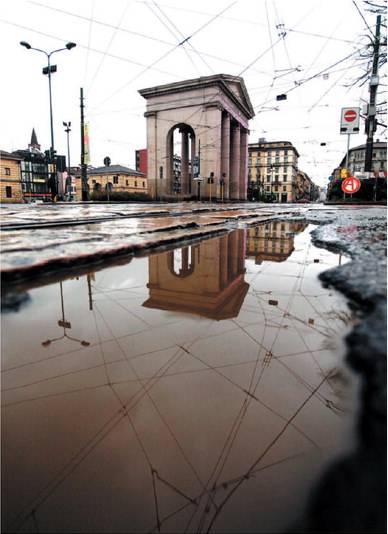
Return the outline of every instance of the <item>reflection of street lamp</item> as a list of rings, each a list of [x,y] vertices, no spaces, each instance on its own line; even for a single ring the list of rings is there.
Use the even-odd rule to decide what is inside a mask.
[[[66,330],[71,328],[71,323],[65,319],[63,292],[62,282],[60,282],[61,303],[62,315],[62,319],[58,320],[58,326],[63,327],[63,335],[56,338],[46,340],[41,343],[43,347],[48,347],[52,343],[56,341],[61,339],[66,338],[79,343],[83,346],[86,347],[90,345],[89,341],[82,340],[69,336],[66,332]]]
[[[50,64],[50,59],[51,55],[60,51],[66,50],[70,50],[76,46],[76,44],[72,42],[67,43],[64,48],[54,50],[49,53],[43,50],[32,47],[28,42],[22,41],[21,40],[20,45],[24,47],[28,50],[34,50],[42,53],[46,55],[48,63],[46,68],[45,66],[42,71],[44,75],[48,75],[49,89],[49,98],[50,120],[51,140],[50,159],[53,164],[55,155],[54,148],[54,140],[53,119],[52,102],[51,79],[51,73],[56,72],[58,66]],[[58,185],[59,184],[55,183],[56,195],[58,192]]]

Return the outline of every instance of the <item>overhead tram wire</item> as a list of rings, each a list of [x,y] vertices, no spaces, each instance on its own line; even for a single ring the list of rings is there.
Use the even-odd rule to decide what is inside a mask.
[[[370,27],[363,14],[359,8],[355,0],[352,0],[352,2],[356,8],[361,17],[369,31],[373,40],[375,39],[375,37],[374,33]]]
[[[211,16],[215,13],[206,12],[192,9],[169,5],[167,4],[160,3],[158,4],[169,9],[206,16]],[[255,21],[228,16],[221,16],[222,19],[237,22],[260,26],[264,26],[266,25]],[[135,2],[143,4],[149,3],[145,0],[134,0]]]
[[[92,87],[101,69],[106,57],[115,38],[122,22],[128,9],[131,0],[127,0],[126,6],[123,11],[120,15],[116,26],[106,47],[102,57],[95,71],[86,93],[90,93]]]
[[[341,59],[329,66],[309,77],[299,82],[295,86],[291,87],[288,91],[285,92],[285,94],[288,94],[299,87],[325,73],[331,68],[345,61],[353,56],[357,53],[358,53],[360,49],[358,49],[349,54]],[[253,109],[257,109],[263,105],[264,104],[261,104],[255,107]],[[266,104],[269,102],[272,102],[272,100],[267,101],[263,103]]]
[[[175,43],[149,35],[125,28],[120,27],[117,31],[122,32],[132,35],[170,46],[174,46]],[[83,20],[90,22],[90,17],[84,16],[51,6],[37,2],[33,0],[29,0],[29,4],[30,3],[39,7],[55,11],[78,19]],[[241,64],[226,58],[211,54],[201,51],[196,51],[203,56],[237,66],[241,66]],[[93,18],[92,22],[97,25],[103,26],[103,27],[115,29],[114,25]],[[268,74],[263,71],[257,71],[258,73],[263,74]]]
[[[92,4],[91,11],[89,26],[88,35],[88,40],[86,56],[85,61],[84,75],[83,82],[83,87],[84,85],[85,87],[88,70],[89,58],[91,39],[92,28],[93,22],[93,17],[95,5],[95,0],[92,0]]]
[[[159,4],[154,1],[156,0],[152,0],[152,1],[155,6],[160,12],[168,21],[171,25],[181,37],[182,38],[184,38],[184,34],[180,31],[179,27],[175,24],[161,8]],[[210,72],[214,73],[214,70],[203,57],[195,48],[191,42],[189,40],[188,45],[209,70]],[[185,51],[190,58],[192,57],[190,57],[185,48]]]
[[[155,60],[139,73],[133,77],[124,84],[117,89],[102,101],[98,105],[102,105],[131,84],[131,83],[137,79],[143,74],[153,67],[172,53],[178,48],[187,42],[191,39],[210,24],[215,20],[223,13],[230,9],[235,3],[236,5],[237,0],[234,1],[205,23],[194,31],[191,35],[188,36],[179,43],[175,45],[169,50]]]
[[[177,35],[166,23],[152,7],[148,2],[144,4],[149,8],[151,12],[163,25],[173,36],[174,38],[178,40],[178,44],[179,43],[183,36],[182,34],[178,37]],[[182,48],[192,65],[197,72],[200,77],[201,74],[196,64],[195,64],[193,59],[188,52],[185,46],[183,44]]]
[[[66,41],[68,38],[62,38],[56,35],[46,33],[36,29],[13,22],[4,19],[0,19],[0,23],[6,24],[26,30],[40,35],[54,39],[60,41]],[[126,57],[115,55],[110,53],[105,55],[109,56],[109,57],[135,65],[143,67],[145,66],[144,64]],[[152,67],[152,70],[170,76],[174,77],[176,79],[180,79],[176,72],[174,73],[157,68]],[[104,54],[104,51],[84,45],[77,43],[77,48],[88,49],[93,52],[100,54]]]

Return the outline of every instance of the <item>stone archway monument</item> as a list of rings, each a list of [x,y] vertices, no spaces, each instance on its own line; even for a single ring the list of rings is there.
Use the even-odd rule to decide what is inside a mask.
[[[255,115],[242,77],[219,74],[143,89],[138,92],[148,101],[145,116],[147,120],[147,159],[149,192],[152,198],[158,200],[212,198],[227,200],[246,200],[248,171],[248,121]],[[177,137],[181,152],[180,156],[174,154],[174,141]]]

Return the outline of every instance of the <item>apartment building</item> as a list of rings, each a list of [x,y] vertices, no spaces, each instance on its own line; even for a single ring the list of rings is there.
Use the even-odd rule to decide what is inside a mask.
[[[22,188],[21,183],[21,175],[20,166],[22,159],[20,156],[6,152],[7,151],[0,150],[0,203],[14,203],[23,202]]]
[[[252,143],[248,145],[248,198],[259,200],[266,200],[283,203],[296,201],[296,187],[299,153],[290,141],[266,141],[262,138],[256,143]]]

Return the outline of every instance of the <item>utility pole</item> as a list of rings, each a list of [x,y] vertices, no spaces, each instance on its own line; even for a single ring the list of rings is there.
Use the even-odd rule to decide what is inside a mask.
[[[80,115],[81,121],[80,119],[81,125],[81,174],[82,196],[82,200],[85,201],[89,200],[88,190],[87,185],[87,172],[85,160],[84,128],[84,103],[83,88],[80,88]]]
[[[376,129],[376,98],[379,81],[378,74],[379,59],[380,37],[381,15],[378,15],[376,22],[376,31],[373,46],[373,60],[372,73],[369,84],[370,98],[365,127],[365,131],[367,135],[364,171],[367,172],[372,172],[373,140],[374,133]],[[376,183],[375,185],[374,197],[376,197]]]

